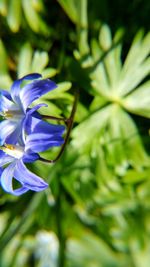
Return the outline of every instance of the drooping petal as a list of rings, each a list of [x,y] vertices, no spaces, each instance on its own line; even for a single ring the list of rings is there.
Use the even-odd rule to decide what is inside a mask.
[[[57,134],[61,136],[64,132],[65,130],[65,126],[61,125],[57,125],[46,122],[38,118],[37,118],[30,116],[26,122],[25,129],[27,133],[27,134],[34,133],[32,132],[37,133],[47,133],[45,134],[52,136],[50,135],[54,135]]]
[[[56,146],[60,146],[64,143],[64,139],[58,134],[53,135],[42,133],[34,133],[27,136],[26,141],[25,151],[29,153],[31,151],[29,150],[36,152],[36,153],[45,151],[46,150],[52,147]]]
[[[28,170],[23,163],[22,160],[18,160],[15,168],[14,175],[15,178],[26,187],[31,190],[36,191],[40,191],[46,189],[48,186],[48,184],[41,178]]]
[[[42,96],[43,95],[56,88],[57,86],[54,82],[48,79],[44,79],[44,80],[33,81],[32,83],[26,85],[21,89],[20,93],[20,97],[22,105],[24,109],[25,112],[27,108],[34,100],[35,100]]]
[[[1,177],[1,184],[4,190],[7,192],[11,193],[13,191],[12,182],[14,172],[15,168],[15,164],[17,164],[13,161],[8,167],[3,170]]]
[[[6,120],[5,120],[1,122],[0,125],[0,145],[3,145],[5,142],[7,138],[8,137],[15,131],[17,127],[17,123],[12,121]]]
[[[5,165],[6,164],[10,163],[10,162],[14,161],[14,158],[8,155],[1,150],[0,151],[0,167]]]
[[[22,82],[24,81],[22,80],[32,80],[36,79],[41,78],[41,75],[37,73],[35,73],[27,75],[22,78],[15,81],[12,85],[11,90],[11,94],[12,98],[14,101],[15,102],[21,107],[20,94],[21,87],[20,87]]]
[[[36,116],[34,115],[36,114],[37,116],[37,112],[36,111],[42,107],[48,107],[48,105],[44,103],[41,103],[28,110],[27,111],[26,117],[28,115]],[[39,113],[39,115],[40,115],[40,114]],[[38,117],[39,119],[39,116]]]
[[[33,152],[32,151],[30,147],[30,150],[24,154],[23,158],[22,159],[24,163],[31,163],[39,159],[39,155],[37,153]]]
[[[22,128],[23,126],[24,130],[27,130],[28,129],[28,132],[30,132],[30,130],[28,128],[30,128],[31,126],[31,124],[32,116],[38,119],[41,119],[41,115],[37,112],[38,109],[44,106],[48,106],[46,104],[42,103],[40,104],[39,104],[28,110],[27,111],[26,116],[24,118]]]
[[[11,194],[18,196],[28,191],[29,189],[26,187],[24,185],[17,189],[13,189],[13,177],[15,169],[16,163],[17,162],[12,162],[14,163],[11,163],[8,167],[3,170],[2,169],[0,181],[2,186],[5,191]]]

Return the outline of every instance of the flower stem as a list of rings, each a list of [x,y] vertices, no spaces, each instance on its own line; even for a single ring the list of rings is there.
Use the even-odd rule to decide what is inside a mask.
[[[48,115],[41,115],[43,119],[48,119],[52,120],[61,121],[65,122],[67,124],[68,123],[68,119],[66,118],[57,117]]]
[[[54,118],[58,120],[62,120],[66,122],[68,128],[67,131],[66,135],[65,140],[58,154],[55,159],[51,160],[50,160],[40,157],[39,160],[44,162],[51,163],[55,163],[61,156],[64,151],[65,148],[70,136],[71,131],[73,124],[73,122],[76,110],[76,109],[79,95],[80,94],[76,93],[72,109],[70,116],[68,119],[62,118],[56,118],[52,116],[45,116],[45,118],[49,119],[53,118],[54,120]]]

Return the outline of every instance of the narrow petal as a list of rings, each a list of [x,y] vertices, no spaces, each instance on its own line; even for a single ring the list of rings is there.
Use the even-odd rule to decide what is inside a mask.
[[[14,158],[8,155],[1,150],[0,151],[0,167],[5,165],[6,164],[10,163],[10,162],[14,161]]]
[[[15,144],[23,139],[21,137],[22,131],[22,125],[21,127],[22,123],[21,122],[19,123],[18,121],[18,125],[16,122],[16,127],[12,133],[5,139],[5,142],[8,144]]]
[[[59,134],[60,136],[64,133],[65,129],[65,126],[61,125],[57,125],[46,122],[38,118],[36,118],[32,116],[30,116],[26,122],[25,129],[28,135],[29,134],[34,132],[35,133],[45,133],[51,136],[52,135]]]
[[[8,167],[3,170],[1,177],[1,184],[4,190],[7,192],[11,193],[13,191],[12,182],[14,172],[15,168],[15,162],[11,163]]]
[[[37,153],[33,152],[32,151],[30,147],[30,150],[28,152],[24,153],[24,155],[22,159],[24,163],[31,163],[39,159],[39,155]]]
[[[29,189],[23,185],[23,186],[17,189],[13,189],[13,177],[15,169],[16,163],[17,162],[14,162],[12,163],[6,168],[2,171],[0,181],[2,186],[5,191],[11,194],[18,196],[28,191]]]
[[[2,145],[6,142],[5,141],[7,138],[8,137],[14,132],[17,127],[17,123],[16,122],[8,121],[10,120],[5,120],[1,122],[0,125],[0,145]]]
[[[2,167],[1,169],[0,167],[0,177],[3,171]]]
[[[15,102],[21,106],[20,96],[21,84],[23,81],[24,80],[31,80],[41,78],[41,75],[37,73],[35,73],[27,75],[22,78],[15,81],[12,85],[11,90],[11,94],[12,98],[14,101]]]
[[[61,146],[64,142],[64,139],[58,134],[53,135],[42,133],[35,133],[28,135],[26,141],[25,151],[28,152],[31,150],[32,151],[36,152],[36,153],[45,151],[51,147],[57,146]]]
[[[64,142],[62,135],[65,129],[65,126],[61,125],[57,125],[51,124],[36,118],[30,116],[25,126],[25,130],[28,135],[26,138],[26,142],[25,151],[28,152],[31,150],[32,151],[37,152],[35,153],[41,152],[55,146],[61,146]]]
[[[0,93],[4,96],[8,98],[8,99],[12,101],[12,99],[10,93],[6,90],[0,90]]]
[[[31,115],[36,118],[39,119],[41,119],[41,115],[36,111],[43,106],[47,106],[46,104],[42,103],[43,104],[39,104],[28,110],[27,111],[26,115],[23,120],[23,123],[22,127],[27,133],[27,129],[29,134],[31,131],[31,122],[32,118]]]
[[[16,166],[14,173],[14,177],[22,184],[29,189],[35,191],[40,191],[46,189],[48,186],[48,184],[41,178],[28,170],[23,163],[22,160],[18,160]]]
[[[48,79],[43,79],[45,80],[41,80],[35,81],[31,83],[24,86],[20,92],[20,97],[22,105],[24,109],[24,111],[26,111],[27,107],[35,100],[42,96],[43,95],[56,88],[57,86],[54,82]]]
[[[48,105],[44,103],[40,103],[42,104],[39,104],[28,110],[27,109],[27,114],[30,115],[35,116],[33,115],[38,113],[36,111],[42,107],[48,107]],[[39,115],[40,115],[40,114],[39,113]]]
[[[11,100],[9,96],[9,93],[6,91],[2,90],[1,92],[0,90],[0,112],[4,112],[15,109],[16,107],[16,106]]]

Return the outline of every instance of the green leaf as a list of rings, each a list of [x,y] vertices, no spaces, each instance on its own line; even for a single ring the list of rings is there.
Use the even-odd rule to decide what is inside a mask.
[[[8,10],[7,21],[10,28],[13,32],[17,32],[18,31],[20,27],[22,13],[21,15],[21,0],[15,1],[17,0],[11,0],[9,6]]]
[[[0,40],[0,60],[1,58],[0,63],[0,73],[3,74],[1,73],[6,74],[8,71],[8,57],[3,43],[1,39]]]
[[[124,144],[124,148],[126,155],[126,157],[129,161],[135,168],[140,169],[142,164],[144,166],[149,166],[150,162],[148,156],[145,151],[137,128],[133,120],[132,119],[123,109],[119,108],[118,110],[118,114],[116,118],[118,121],[119,119],[120,126],[120,130],[122,135],[121,137],[122,141]]]
[[[143,181],[149,179],[150,173],[150,169],[147,169],[145,170],[142,169],[138,171],[136,170],[128,170],[126,174],[123,178],[122,180],[124,183],[131,184],[135,184]]]
[[[29,43],[27,43],[23,45],[20,52],[19,56],[18,65],[18,77],[20,78],[25,75],[31,73],[31,69],[32,55],[33,52],[31,47]]]
[[[124,63],[123,68],[121,72],[119,81],[116,89],[119,95],[124,96],[130,92],[135,88],[142,82],[142,80],[146,78],[150,71],[150,62],[147,58],[150,52],[150,33],[146,35],[142,40],[141,36],[141,32],[139,32],[135,38]]]
[[[135,114],[150,118],[150,81],[146,82],[140,86],[133,92],[123,100],[123,104],[126,109]]]
[[[80,233],[80,237],[78,240],[77,238],[68,240],[68,249],[67,254],[70,260],[74,262],[73,266],[84,267],[82,266],[93,267],[101,267],[99,266],[108,267],[108,266],[115,267],[120,267],[124,266],[123,260],[122,262],[118,261],[115,254],[114,253],[106,243],[101,239],[103,238],[97,238],[97,236],[87,231],[85,235],[84,231],[82,235]]]
[[[43,51],[44,52],[35,51],[32,62],[32,64],[31,68],[32,72],[36,72],[41,73],[43,69],[47,66],[49,59],[47,52]]]
[[[87,9],[87,0],[80,0],[78,4],[79,5],[78,10],[78,19],[77,23],[78,35],[78,43],[80,54],[83,55],[83,56],[88,54],[89,53],[88,36],[88,26]]]
[[[42,96],[41,99],[55,99],[64,97],[65,99],[65,95],[67,99],[67,95],[64,93],[67,91],[71,88],[72,84],[73,83],[65,81],[57,84],[57,88],[56,89],[51,91],[45,95]],[[71,95],[70,95],[69,99],[71,100],[73,99]],[[69,97],[69,94],[68,95]]]
[[[111,112],[112,107],[110,106],[108,106],[104,108],[96,112],[95,112],[79,125],[72,131],[72,139],[73,137],[72,143],[76,149],[80,150],[80,152],[83,151],[85,151],[91,147],[94,140],[96,138],[101,135],[102,130],[104,129],[108,121],[109,117],[109,115]]]
[[[78,21],[78,5],[81,0],[58,0],[59,3],[65,11],[70,19],[76,24]]]
[[[43,33],[45,35],[49,34],[50,31],[48,26],[47,25],[41,18],[37,12],[34,8],[33,3],[32,5],[32,1],[28,0],[22,0],[22,3],[25,16],[28,23],[32,30],[37,33],[40,32],[38,33]]]
[[[0,3],[0,12],[2,16],[6,16],[8,11],[7,0],[1,0]]]
[[[48,67],[50,68],[43,69],[41,72],[43,78],[50,78],[55,76],[58,72],[58,70],[54,68]]]
[[[50,102],[51,101],[44,100],[44,103],[48,105],[48,107],[41,107],[39,111],[40,114],[47,115],[57,116],[61,114],[62,113],[61,109],[57,107],[54,103]],[[36,105],[42,103],[42,99],[41,98],[38,100],[34,101],[34,105]]]
[[[100,45],[104,51],[106,51],[111,48],[112,44],[112,38],[110,28],[107,26],[109,25],[103,24],[101,28],[100,27],[99,37],[99,41]]]

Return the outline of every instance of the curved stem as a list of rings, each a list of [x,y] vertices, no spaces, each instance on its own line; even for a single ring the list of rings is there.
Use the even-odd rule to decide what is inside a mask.
[[[69,139],[70,133],[73,125],[73,121],[74,119],[76,109],[79,96],[79,95],[80,94],[76,93],[72,109],[70,116],[68,119],[53,117],[54,116],[45,116],[44,114],[43,118],[59,120],[62,120],[66,122],[68,128],[67,131],[66,135],[65,140],[58,154],[55,159],[51,160],[46,159],[41,157],[39,159],[40,161],[48,163],[55,163],[61,156],[64,151],[64,150]]]
[[[41,115],[43,119],[47,119],[59,121],[64,121],[66,124],[68,120],[69,119],[65,118],[58,117],[46,115]]]

